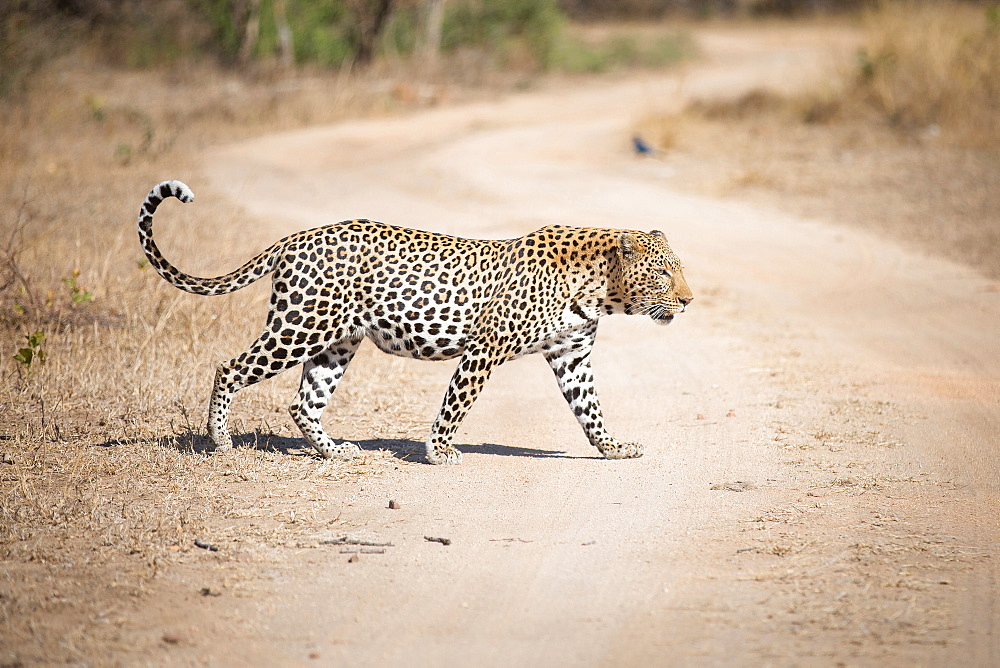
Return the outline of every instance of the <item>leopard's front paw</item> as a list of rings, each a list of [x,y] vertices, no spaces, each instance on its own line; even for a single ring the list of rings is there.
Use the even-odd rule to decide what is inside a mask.
[[[213,444],[213,453],[222,453],[230,451],[233,449],[233,441],[228,431],[220,431],[209,428],[208,433],[209,437]]]
[[[456,465],[461,463],[462,459],[462,453],[452,446],[444,445],[427,445],[426,457],[429,463],[437,465],[442,464]]]
[[[644,453],[644,447],[641,443],[631,442],[620,442],[616,441],[610,445],[598,446],[605,458],[610,459],[625,459],[642,457]]]

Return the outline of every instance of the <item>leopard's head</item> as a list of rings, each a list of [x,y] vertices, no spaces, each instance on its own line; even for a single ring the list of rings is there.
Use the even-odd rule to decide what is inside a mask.
[[[660,324],[667,324],[673,320],[674,315],[683,312],[694,298],[684,276],[681,263],[669,246],[663,233],[655,230],[649,233],[621,232],[618,238],[619,279],[624,313],[631,315],[647,315]]]

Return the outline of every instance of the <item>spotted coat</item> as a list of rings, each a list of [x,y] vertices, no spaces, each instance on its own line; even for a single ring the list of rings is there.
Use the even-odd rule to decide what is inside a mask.
[[[505,361],[533,353],[542,353],[554,372],[560,388],[591,444],[609,459],[639,457],[644,453],[641,444],[615,440],[605,429],[590,362],[599,317],[618,313],[647,315],[666,324],[693,299],[678,261],[661,232],[549,226],[519,238],[506,240],[471,240],[362,220],[346,221],[287,236],[233,272],[216,278],[198,278],[181,272],[163,257],[152,238],[152,216],[164,198],[175,197],[186,203],[194,200],[191,190],[178,180],[159,183],[146,197],[139,214],[139,239],[149,262],[165,280],[184,291],[204,295],[227,294],[272,273],[272,290],[264,332],[244,353],[218,366],[209,409],[208,434],[219,452],[233,447],[226,420],[232,399],[237,390],[303,364],[299,394],[288,410],[307,440],[324,457],[352,458],[360,451],[356,443],[332,441],[319,419],[362,340],[366,337],[386,353],[426,360],[460,359],[426,443],[426,458],[433,463],[460,463],[462,454],[450,444],[455,433],[494,368]]]

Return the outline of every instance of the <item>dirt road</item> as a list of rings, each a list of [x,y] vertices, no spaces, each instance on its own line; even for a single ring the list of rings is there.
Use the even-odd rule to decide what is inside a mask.
[[[1000,410],[1000,298],[984,279],[961,267],[912,255],[864,234],[782,215],[779,201],[769,210],[682,194],[670,189],[671,160],[638,160],[629,153],[629,127],[644,111],[678,105],[692,95],[729,94],[761,83],[794,86],[822,63],[826,51],[809,38],[796,42],[718,35],[704,40],[709,59],[680,73],[577,86],[568,83],[508,99],[272,136],[210,152],[205,159],[214,189],[230,193],[258,218],[273,221],[274,236],[354,216],[473,237],[511,237],[550,223],[664,230],[683,261],[697,301],[667,329],[637,317],[602,320],[594,364],[609,428],[621,438],[645,442],[647,455],[640,460],[605,462],[588,446],[541,358],[519,359],[496,372],[455,439],[466,455],[460,467],[431,467],[403,456],[418,441],[366,442],[398,453],[373,476],[321,490],[342,508],[331,533],[393,544],[381,554],[350,555],[313,543],[252,561],[234,595],[199,602],[201,613],[177,612],[175,622],[187,638],[174,657],[220,664],[435,665],[811,665],[855,664],[996,665],[1000,660],[996,560]],[[397,367],[413,385],[413,410],[432,419],[453,365],[399,361]],[[361,354],[344,382],[396,387],[392,375],[372,378]],[[191,588],[183,565],[167,575],[162,590]],[[449,537],[447,547],[424,537]]]

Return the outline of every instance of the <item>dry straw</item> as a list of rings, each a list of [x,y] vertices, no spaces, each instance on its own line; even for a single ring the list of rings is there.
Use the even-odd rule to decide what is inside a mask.
[[[1000,44],[1000,11],[995,7],[950,3],[904,1],[884,2],[864,15],[865,42],[859,53],[856,85],[853,92],[895,124],[912,127],[938,126],[960,142],[975,146],[1000,146]]]

